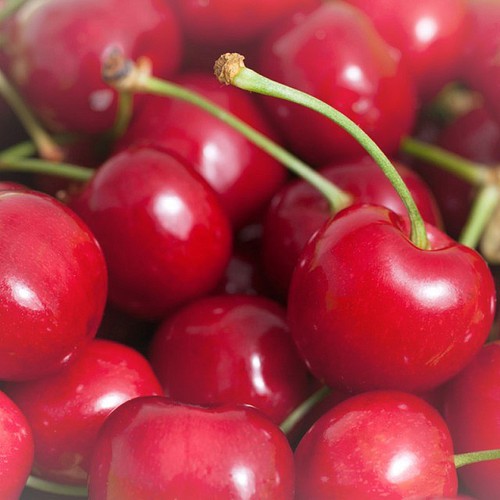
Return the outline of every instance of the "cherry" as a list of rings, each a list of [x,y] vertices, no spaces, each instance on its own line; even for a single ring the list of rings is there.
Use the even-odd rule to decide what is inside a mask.
[[[199,299],[191,303],[170,317],[160,326],[152,340],[149,357],[167,396],[176,401],[207,406],[232,403],[253,405],[278,424],[297,406],[308,397],[311,387],[309,372],[299,357],[290,335],[284,309],[273,301],[259,297],[240,295],[225,296],[221,295]]]
[[[132,57],[145,56],[151,59],[155,74],[169,76],[179,67],[181,46],[180,34],[176,19],[168,2],[157,0],[130,1],[125,3],[115,0],[51,0],[42,2],[28,2],[17,11],[5,28],[5,50],[9,57],[9,73],[29,104],[52,130],[91,133],[102,132],[112,126],[116,108],[116,94],[101,80],[101,60],[112,50],[118,47]]]
[[[456,451],[461,453],[500,447],[500,402],[498,396],[498,378],[500,374],[500,341],[485,344],[470,364],[445,386],[444,395],[444,415],[452,436]],[[500,460],[493,460],[477,464],[468,465],[459,470],[459,477],[471,494],[479,499],[492,499],[500,490]]]
[[[271,422],[251,407],[224,406],[211,409],[175,404],[162,397],[141,397],[124,403],[109,416],[101,429],[92,459],[89,475],[89,496],[96,500],[118,498],[123,500],[145,498],[153,500],[162,498],[208,498],[293,499],[294,483],[293,454],[284,434]]]
[[[33,469],[35,475],[55,482],[75,484],[86,484],[89,457],[99,429],[111,411],[127,400],[140,396],[158,395],[162,393],[161,386],[148,362],[136,351],[124,345],[106,340],[96,339],[84,348],[76,360],[55,374],[32,381],[5,384],[4,390],[19,407],[26,417],[32,429],[35,445],[35,455]]]
[[[40,193],[25,191],[1,191],[0,196],[0,225],[2,232],[0,243],[0,313],[1,334],[0,361],[0,380],[20,380],[36,378],[56,371],[74,359],[95,335],[101,319],[106,298],[107,284],[106,266],[102,252],[93,235],[82,221],[71,211],[56,200]]]
[[[357,9],[344,2],[326,2],[311,12],[298,24],[280,28],[264,41],[258,66],[260,71],[268,77],[306,92],[332,105],[352,119],[386,152],[391,154],[397,151],[401,138],[410,132],[415,118],[416,108],[415,90],[407,73],[392,54],[391,50],[376,31],[367,16]],[[264,99],[271,117],[285,137],[290,149],[306,160],[316,165],[323,165],[334,160],[363,155],[363,150],[347,133],[331,123],[325,118],[288,102]]]
[[[30,472],[32,467],[34,452],[34,444],[31,429],[25,417],[17,406],[5,393],[0,391],[0,442],[1,456],[0,479],[0,495],[3,500],[16,500],[19,498]]]
[[[428,226],[430,249],[421,249],[410,241],[404,219],[386,208],[366,205],[345,209],[324,225],[307,244],[293,275],[288,300],[288,317],[291,331],[301,354],[316,377],[345,392],[364,391],[372,389],[398,389],[410,391],[424,391],[436,387],[458,373],[473,357],[487,338],[493,319],[495,307],[495,291],[490,269],[477,252],[455,242],[434,227]]]
[[[446,84],[456,79],[459,72],[459,67],[469,31],[467,0],[446,0],[438,2],[431,0],[424,0],[416,2],[401,2],[397,0],[346,0],[351,4],[362,10],[370,18],[377,30],[390,45],[400,51],[402,59],[411,72],[422,99],[430,99]]]
[[[266,213],[263,235],[262,261],[270,282],[280,295],[286,297],[293,270],[306,243],[328,218],[333,215],[326,199],[315,189],[303,180],[296,180],[289,183],[276,193]],[[371,203],[385,206],[401,214],[406,214],[406,209],[396,191],[386,177],[370,157],[366,156],[359,159],[323,167],[318,171],[340,188],[351,195],[354,203]],[[434,225],[441,225],[441,219],[437,205],[431,192],[418,175],[401,163],[394,163],[413,196],[425,220]]]
[[[264,207],[286,178],[286,170],[265,152],[248,141],[245,137],[225,123],[190,103],[159,96],[147,95],[125,134],[119,142],[116,149],[121,150],[131,145],[140,144],[166,151],[181,159],[199,172],[217,193],[233,224],[238,227],[251,221]],[[248,125],[274,139],[275,135],[250,96],[230,87],[221,87],[211,75],[200,73],[182,75],[172,81],[184,88],[196,92],[240,118]]]
[[[215,288],[221,278],[230,255],[232,236],[228,220],[211,188],[193,171],[168,154],[148,148],[133,148],[110,157],[99,169],[77,198],[72,199],[71,205],[89,225],[102,247],[107,261],[109,273],[109,301],[124,312],[148,319],[160,319],[176,307]]]
[[[295,452],[297,479],[296,499],[313,499],[317,500],[329,498],[362,500],[420,498],[440,495],[454,497],[457,492],[457,475],[455,471],[452,440],[446,424],[438,412],[420,398],[406,393],[394,391],[374,391],[354,396],[336,405],[315,423],[300,442]]]

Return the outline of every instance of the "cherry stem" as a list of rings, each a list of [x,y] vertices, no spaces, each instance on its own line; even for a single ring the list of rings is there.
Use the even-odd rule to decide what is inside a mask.
[[[481,188],[477,194],[465,225],[464,226],[459,237],[459,242],[471,248],[476,248],[483,234],[485,229],[491,220],[494,213],[500,202],[500,190],[498,185],[494,184],[487,184]]]
[[[408,212],[411,225],[410,238],[415,245],[422,249],[428,249],[429,245],[424,221],[406,185],[388,158],[378,146],[363,130],[344,114],[322,101],[306,93],[271,80],[246,67],[243,62],[244,57],[238,54],[224,54],[216,62],[214,68],[215,73],[221,83],[235,86],[241,89],[290,101],[315,111],[328,118],[350,134],[366,151],[374,160],[382,170],[398,193]]]
[[[457,469],[464,466],[476,463],[481,462],[500,459],[500,449],[494,449],[490,450],[487,450],[471,452],[459,454],[454,455],[454,464]]]
[[[328,386],[323,386],[292,411],[280,425],[281,430],[286,434],[290,433],[295,426],[319,403],[323,400],[330,394],[331,390]]]
[[[72,496],[77,497],[88,497],[88,493],[87,488],[81,486],[77,486],[57,483],[49,481],[30,475],[27,480],[26,485],[28,487],[42,492],[60,495]]]
[[[52,161],[61,161],[64,155],[62,149],[44,129],[16,90],[7,79],[4,73],[0,69],[0,95],[5,99],[12,109],[37,147],[38,152],[40,157]]]
[[[126,91],[122,91],[118,93],[118,106],[114,124],[110,132],[109,140],[115,141],[122,136],[127,129],[133,114],[133,93]]]
[[[405,153],[413,157],[424,161],[451,173],[474,186],[483,186],[492,180],[492,170],[480,163],[473,162],[446,150],[438,146],[432,145],[410,137],[405,137],[400,144],[400,150]]]
[[[320,191],[328,201],[333,212],[337,212],[351,204],[352,200],[351,196],[339,188],[301,160],[277,144],[266,136],[248,125],[242,120],[200,95],[174,83],[151,76],[150,62],[146,59],[139,59],[136,63],[125,58],[122,53],[117,52],[110,55],[103,65],[103,79],[120,92],[126,91],[132,93],[144,93],[173,98],[187,102],[204,110],[239,132],[251,142]]]
[[[25,3],[29,0],[7,0],[4,6],[0,11],[0,22],[4,21],[6,19],[11,15]]]

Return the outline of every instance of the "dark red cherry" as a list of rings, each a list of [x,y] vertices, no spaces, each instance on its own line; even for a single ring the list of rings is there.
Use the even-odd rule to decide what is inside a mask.
[[[0,391],[0,444],[1,456],[0,479],[0,497],[5,500],[18,500],[21,494],[32,467],[34,452],[34,443],[31,429],[24,415],[18,407],[5,393]]]
[[[456,452],[461,453],[500,448],[500,400],[498,396],[498,382],[500,375],[500,342],[496,341],[485,345],[469,365],[444,387],[444,414],[452,436]],[[461,467],[458,472],[459,477],[470,493],[479,499],[486,500],[494,498],[500,489],[500,460],[492,460]]]
[[[406,393],[389,391],[376,391],[355,396],[343,401],[322,416],[309,430],[299,444],[295,452],[297,479],[296,499],[378,500],[383,499],[425,498],[437,495],[454,497],[457,493],[457,476],[454,463],[452,440],[446,424],[437,411],[420,398]]]
[[[141,396],[161,395],[161,386],[151,367],[144,357],[134,350],[119,343],[97,339],[84,348],[76,360],[55,374],[32,381],[5,384],[4,390],[19,407],[26,417],[32,430],[35,444],[35,457],[32,472],[39,477],[61,483],[78,484],[86,484],[89,458],[99,429],[109,414],[117,407],[129,399]]]
[[[434,96],[444,85],[457,78],[467,37],[469,35],[468,10],[467,0],[424,0],[412,2],[402,2],[398,0],[346,0],[367,14],[382,37],[392,46],[400,52],[403,60],[411,72],[416,82],[421,97],[428,99]]]
[[[159,319],[181,304],[209,292],[216,287],[223,274],[231,252],[232,236],[229,222],[214,192],[198,174],[168,154],[148,148],[131,148],[113,156],[100,167],[91,181],[71,204],[88,224],[103,248],[109,271],[109,301],[124,312],[149,319]]]
[[[248,404],[256,407],[278,424],[309,395],[310,387],[309,372],[298,355],[289,332],[284,309],[273,301],[259,297],[239,295],[225,296],[221,295],[200,299],[191,303],[168,318],[157,330],[150,347],[149,359],[163,386],[165,395],[176,401],[207,406],[223,404]]]
[[[336,108],[354,121],[386,152],[391,154],[397,151],[401,138],[410,132],[415,118],[416,106],[415,90],[408,74],[365,14],[345,2],[326,2],[306,15],[298,24],[291,22],[284,27],[280,27],[264,41],[258,66],[259,72],[265,76],[311,94]],[[319,166],[334,160],[358,157],[365,154],[359,144],[348,134],[325,117],[287,101],[265,98],[265,103],[273,120],[286,139],[289,147],[307,161]]]
[[[116,93],[102,81],[101,66],[104,58],[113,50],[118,49],[134,60],[143,55],[151,59],[154,73],[160,76],[171,76],[179,65],[181,46],[180,34],[176,19],[168,2],[161,0],[134,0],[123,2],[116,0],[50,0],[41,2],[28,2],[18,9],[5,31],[5,50],[9,57],[9,74],[29,104],[52,130],[91,133],[101,132],[112,126],[116,108]]]
[[[228,406],[211,409],[175,404],[162,397],[141,397],[124,403],[110,415],[101,429],[94,452],[89,475],[89,497],[96,500],[119,498],[123,500],[179,498],[231,498],[292,500],[294,490],[294,472],[293,455],[285,436],[278,427],[253,408]]]
[[[101,319],[107,295],[107,274],[103,254],[94,236],[83,222],[71,211],[56,200],[40,193],[16,191],[1,191],[0,196],[0,224],[2,235],[0,239],[0,360],[0,380],[20,380],[36,378],[57,371],[76,357],[95,335]]]
[[[189,103],[160,96],[146,96],[127,131],[117,145],[117,151],[134,144],[144,145],[168,152],[192,166],[210,185],[217,193],[233,224],[238,227],[248,223],[261,212],[277,189],[282,185],[286,177],[286,169],[261,149],[251,143],[240,133],[205,111]],[[249,125],[271,138],[276,139],[274,133],[250,95],[228,86],[221,86],[212,75],[199,73],[183,75],[175,79],[176,83],[189,90],[196,92],[235,115]]]
[[[384,207],[365,205],[351,207],[340,212],[321,227],[308,243],[293,274],[288,300],[288,318],[291,332],[302,356],[315,376],[327,384],[346,392],[358,392],[373,389],[397,389],[409,391],[425,391],[436,387],[460,372],[473,358],[487,338],[492,324],[495,308],[495,288],[491,273],[484,259],[475,251],[457,243],[433,226],[427,226],[431,248],[427,250],[420,249],[409,240],[405,220]]]

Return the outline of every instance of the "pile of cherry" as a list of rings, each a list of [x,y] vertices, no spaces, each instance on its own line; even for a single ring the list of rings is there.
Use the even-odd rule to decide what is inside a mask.
[[[500,0],[276,0],[262,3],[254,0],[1,0],[0,5],[0,317],[0,499],[88,497],[92,499],[421,499],[470,498],[492,500],[500,496],[500,344],[495,310],[500,241],[500,99]],[[244,53],[246,66],[230,76],[233,86],[221,84],[213,74],[214,61],[227,51]],[[312,95],[334,108],[324,115],[278,95],[281,88],[259,75]]]

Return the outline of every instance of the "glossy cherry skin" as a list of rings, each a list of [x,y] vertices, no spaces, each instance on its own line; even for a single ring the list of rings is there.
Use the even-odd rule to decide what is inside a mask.
[[[500,374],[500,342],[496,341],[485,345],[469,365],[456,377],[445,386],[444,399],[444,415],[449,427],[453,439],[456,453],[461,453],[500,448],[500,401],[498,397],[498,378]],[[481,500],[487,500],[495,497],[500,489],[500,460],[493,460],[465,466],[458,469],[459,478],[471,494]]]
[[[453,459],[453,444],[446,424],[438,412],[420,398],[406,393],[394,391],[374,391],[355,396],[341,402],[317,421],[300,442],[295,452],[297,479],[297,499],[313,499],[364,500],[417,498],[434,495],[455,496],[457,492],[457,477]]]
[[[398,0],[346,0],[351,4],[362,10],[370,18],[378,32],[391,46],[400,51],[403,60],[411,72],[422,98],[430,98],[446,84],[458,77],[458,64],[462,57],[469,31],[467,0],[461,0],[424,0],[416,2],[402,2]]]
[[[262,262],[270,283],[280,296],[286,297],[294,268],[304,247],[310,238],[333,213],[326,199],[318,190],[301,180],[293,180],[275,194],[267,210],[263,228],[262,247]],[[351,196],[353,204],[362,203],[370,203],[385,206],[405,216],[407,211],[395,189],[381,170],[370,157],[363,157],[357,160],[325,166],[318,171]],[[415,172],[399,162],[393,162],[411,193],[424,219],[433,225],[441,226],[441,218],[437,204],[430,189]]]
[[[4,392],[0,391],[0,456],[1,460],[0,475],[0,495],[2,499],[9,500],[17,500],[20,496],[31,470],[34,454],[34,443],[31,429],[24,415],[18,407]]]
[[[259,148],[251,143],[240,133],[205,111],[189,103],[160,96],[146,96],[127,131],[117,145],[118,150],[131,145],[140,144],[166,151],[181,159],[194,168],[210,185],[217,193],[233,224],[239,227],[249,222],[264,209],[273,194],[284,183],[287,173],[283,166]],[[199,94],[225,109],[265,135],[276,140],[275,134],[267,122],[251,95],[229,86],[221,86],[212,75],[201,73],[180,75],[174,82]]]
[[[113,156],[100,167],[91,181],[71,204],[92,229],[103,249],[109,269],[109,300],[113,305],[127,313],[148,319],[161,319],[174,308],[185,302],[208,292],[218,284],[230,256],[232,235],[228,219],[213,191],[196,173],[168,154],[148,148],[133,148]]]
[[[100,133],[112,126],[116,109],[116,93],[101,79],[101,66],[104,59],[116,47],[134,60],[142,56],[150,58],[156,75],[170,77],[179,67],[181,48],[180,29],[171,7],[164,0],[135,0],[124,3],[117,0],[46,0],[39,2],[29,2],[18,10],[6,30],[6,51],[9,57],[9,74],[29,104],[52,130],[88,133]]]
[[[401,138],[410,132],[416,114],[416,99],[414,86],[407,73],[384,40],[378,34],[368,18],[361,11],[343,2],[325,2],[298,23],[291,22],[268,36],[263,43],[258,69],[263,75],[313,95],[341,111],[354,121],[386,152],[391,154],[397,151]],[[357,157],[366,154],[359,144],[346,132],[319,114],[286,101],[265,97],[264,102],[273,121],[282,133],[288,144],[289,148],[314,165],[322,166],[333,160]]]
[[[275,0],[271,2],[256,2],[252,0],[210,0],[206,2],[187,2],[183,0],[174,0],[184,31],[190,39],[205,44],[222,46],[227,43],[240,42],[255,38],[295,10],[306,8],[318,4],[318,0]]]
[[[74,358],[95,335],[101,319],[107,295],[107,273],[103,254],[94,236],[83,222],[71,211],[56,200],[40,193],[25,191],[2,191],[0,195],[0,226],[2,230],[0,241],[0,374],[0,380],[22,380],[36,378],[60,369]]]
[[[343,210],[323,225],[307,245],[294,272],[288,298],[288,318],[291,332],[302,356],[315,376],[329,385],[345,392],[357,392],[375,389],[396,389],[410,391],[425,391],[438,386],[458,373],[472,359],[486,339],[491,328],[495,307],[495,290],[491,272],[483,259],[477,252],[457,243],[432,226],[428,226],[431,250],[418,249],[409,239],[406,222],[394,212],[382,207],[363,205]]]
[[[248,404],[256,407],[278,424],[309,395],[311,384],[308,370],[298,355],[288,329],[285,310],[273,301],[259,297],[240,295],[219,296],[198,299],[171,316],[160,326],[152,340],[149,358],[163,386],[166,396],[176,401],[205,406],[225,404]]]
[[[294,490],[294,468],[292,451],[284,435],[277,426],[252,407],[226,406],[210,409],[173,403],[162,397],[142,397],[125,403],[111,414],[101,429],[94,452],[89,475],[89,497],[94,500],[119,498],[123,500],[145,498],[152,500],[170,498],[239,498],[258,499],[267,498],[292,500]]]
[[[32,381],[5,384],[4,389],[25,415],[32,429],[35,445],[35,455],[32,472],[39,477],[61,483],[86,484],[89,458],[99,429],[108,415],[121,404],[130,399],[141,396],[161,395],[162,391],[161,386],[151,367],[145,358],[133,349],[115,342],[95,338],[80,354],[76,360],[55,374]]]

